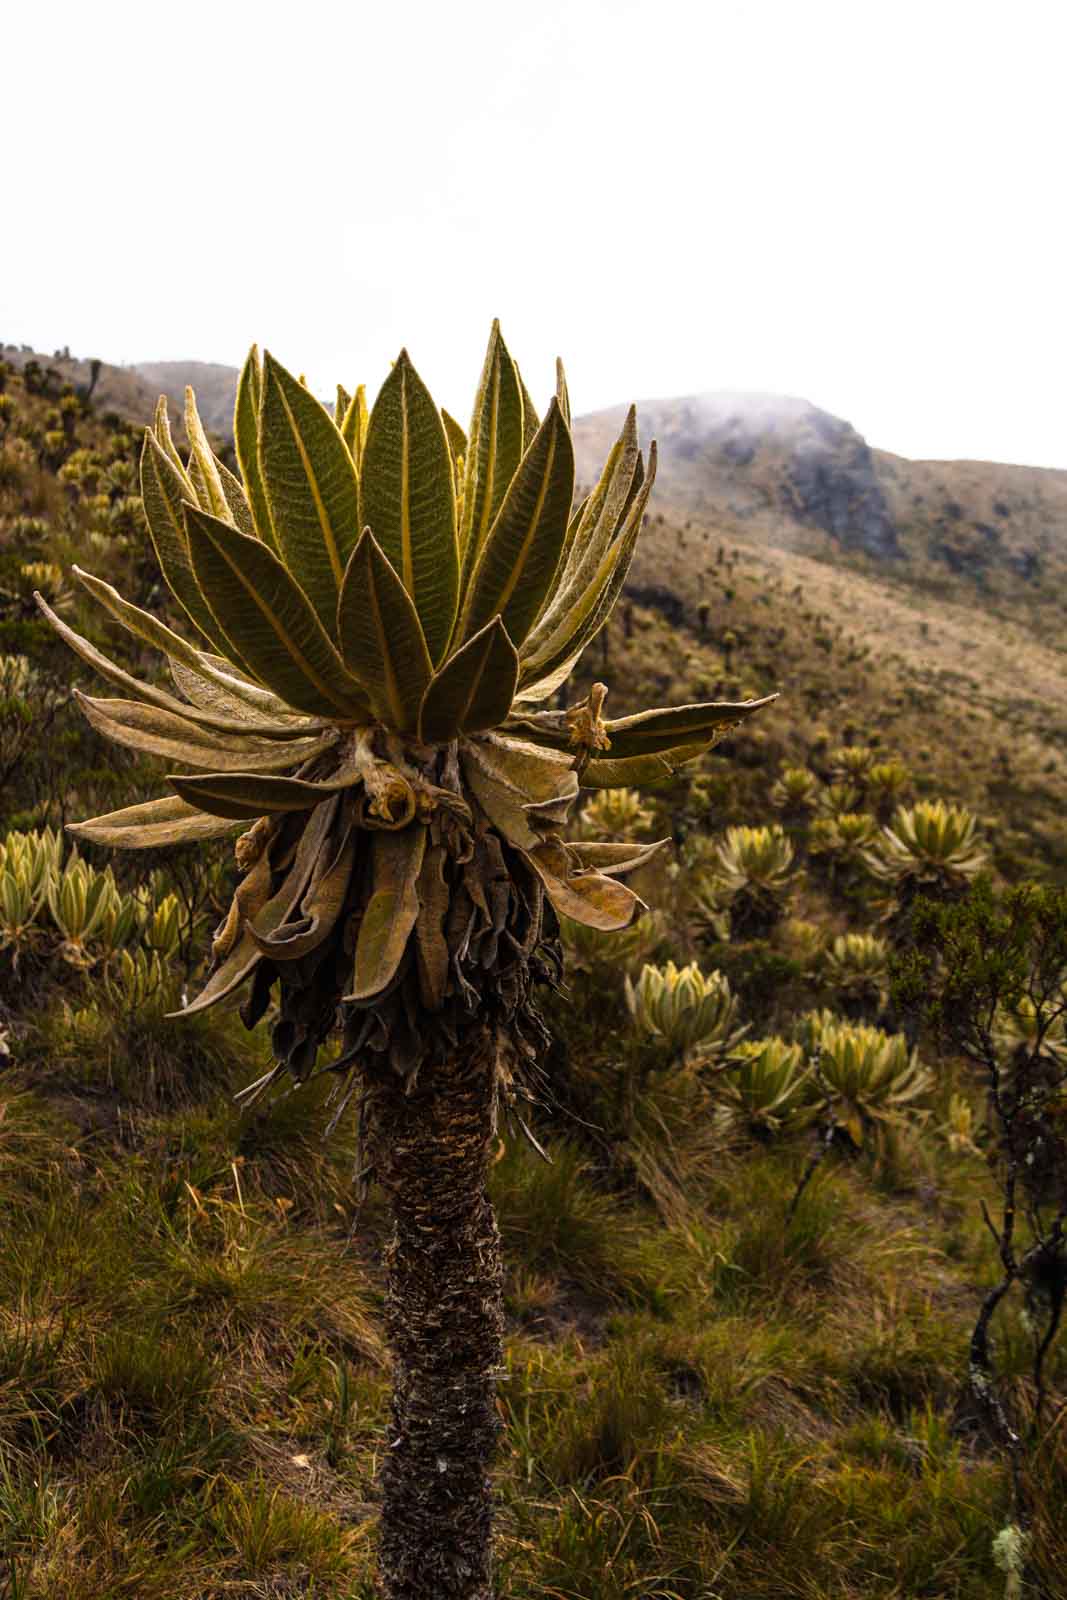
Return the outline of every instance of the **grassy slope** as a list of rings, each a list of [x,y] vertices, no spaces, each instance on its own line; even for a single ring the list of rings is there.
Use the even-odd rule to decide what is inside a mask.
[[[875,1154],[827,1162],[789,1225],[785,1211],[809,1151],[803,1138],[762,1143],[724,1120],[714,1088],[691,1071],[658,1072],[628,1111],[635,1064],[616,963],[573,976],[571,999],[552,1008],[563,1109],[537,1123],[556,1159],[547,1167],[522,1146],[502,1150],[493,1178],[509,1264],[508,1376],[501,1386],[501,1594],[576,1600],[705,1600],[981,1598],[1004,1592],[989,1549],[1006,1507],[1005,1475],[978,1438],[950,1430],[969,1324],[993,1263],[976,1204],[989,1185],[981,1159],[951,1152],[940,1132],[959,1069],[942,1062],[924,1124]],[[354,1234],[351,1131],[324,1147],[316,1092],[241,1117],[227,1096],[262,1070],[266,1040],[213,1013],[197,1025],[134,1020],[44,942],[15,968],[0,952],[0,1007],[12,1054],[0,1080],[0,1563],[0,1591],[11,1600],[221,1600],[221,1596],[369,1596],[376,1468],[386,1433],[387,1374],[379,1327],[381,1218],[373,1197]],[[1032,786],[1056,749],[1007,737],[988,710],[973,729],[947,716],[947,690],[924,679],[914,654],[859,660],[831,616],[833,569],[776,565],[776,553],[749,550],[721,569],[665,523],[636,582],[655,604],[632,600],[588,665],[615,681],[618,708],[652,694],[780,685],[788,693],[761,727],[705,763],[703,782],[659,796],[660,817],[699,833],[730,820],[762,820],[778,762],[838,743],[849,720],[909,758],[922,788],[961,794],[1004,817],[993,784],[1025,787],[1027,809],[995,825],[1002,867],[1028,865],[1052,816]],[[29,618],[20,573],[24,560],[78,558],[145,598],[153,579],[137,542],[71,496],[20,442],[6,446],[0,500],[0,641],[66,678],[73,666]],[[103,750],[60,705],[43,752],[33,741],[4,793],[1,823],[104,809],[119,793],[159,791],[153,769]],[[808,969],[768,995],[744,949],[734,973],[756,1033],[829,996]],[[828,928],[871,924],[870,897],[834,894],[814,873],[796,888],[791,910]],[[676,956],[708,955],[685,899],[686,875],[654,884]],[[1051,1509],[1067,1484],[1062,1428],[1035,1467],[1039,1496]],[[1005,1319],[999,1357],[1024,1396],[1028,1342],[1014,1307]],[[1066,1552],[1051,1516],[1038,1529],[1049,1595]],[[77,441],[122,459],[128,446],[82,418]],[[669,594],[686,594],[681,620],[664,626],[663,563],[670,553]],[[974,753],[988,737],[1014,767],[1002,781]],[[49,401],[28,398],[10,383],[21,420],[42,426]],[[720,648],[726,619],[741,643],[729,674]],[[695,615],[704,565],[709,634]]]

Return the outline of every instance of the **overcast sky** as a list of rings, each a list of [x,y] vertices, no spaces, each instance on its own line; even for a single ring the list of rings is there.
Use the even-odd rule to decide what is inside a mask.
[[[239,364],[254,339],[326,393],[337,380],[376,388],[403,343],[440,402],[466,419],[491,318],[496,314],[536,399],[550,392],[553,357],[564,355],[576,411],[629,399],[742,388],[800,395],[854,423],[875,445],[914,457],[977,457],[1067,468],[1064,208],[1066,7],[1058,0],[582,0],[325,3],[321,0],[185,0],[181,5],[11,1],[2,24],[3,175],[0,179],[0,340],[122,361],[193,358]]]

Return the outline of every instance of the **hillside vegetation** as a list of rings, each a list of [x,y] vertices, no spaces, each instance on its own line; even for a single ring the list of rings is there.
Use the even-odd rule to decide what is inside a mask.
[[[981,1600],[1005,1594],[1003,1530],[1014,1514],[1006,1451],[963,1389],[978,1306],[1001,1272],[980,1206],[998,1217],[997,1140],[981,1075],[894,999],[889,965],[910,938],[900,807],[943,799],[969,811],[943,877],[958,904],[984,869],[998,882],[1067,882],[1062,800],[1067,744],[1067,670],[1049,591],[1065,546],[1058,474],[1009,514],[983,586],[926,546],[930,523],[903,525],[882,459],[874,463],[900,553],[865,551],[734,486],[732,522],[717,491],[704,509],[670,470],[623,604],[582,669],[610,683],[613,715],[647,704],[782,691],[774,707],[660,789],[588,799],[574,826],[598,837],[674,837],[674,861],[634,882],[652,909],[631,931],[610,938],[569,927],[567,991],[550,998],[552,1106],[536,1108],[531,1131],[552,1159],[502,1138],[493,1183],[509,1267],[507,1370],[500,1384],[500,1594],[534,1600]],[[325,1140],[329,1081],[245,1112],[232,1099],[270,1064],[264,1024],[247,1035],[233,1011],[173,1021],[233,887],[224,847],[121,856],[63,842],[62,824],[161,793],[163,764],[105,748],[73,706],[69,687],[99,684],[37,616],[36,588],[71,626],[103,643],[99,620],[69,571],[76,562],[178,627],[158,578],[137,494],[137,436],[114,398],[87,403],[58,375],[0,368],[0,1258],[0,1594],[8,1600],[370,1599],[377,1470],[388,1427],[380,1255],[384,1219],[373,1188],[361,1203],[355,1130],[346,1120]],[[1064,1596],[1067,1354],[1060,1339],[1046,1357],[1046,1420],[1020,1469],[1032,1521],[1026,1594]],[[996,1312],[996,1389],[1024,1432],[1038,1409],[1033,1365],[1046,1302],[1019,1284]],[[952,480],[969,528],[1004,468]],[[908,494],[949,492],[937,468],[899,464]],[[143,651],[113,629],[108,650],[142,673]],[[1026,1037],[1022,1014],[997,1018],[1007,1053]],[[1011,567],[1034,540],[1036,577]],[[764,487],[779,482],[768,443]]]

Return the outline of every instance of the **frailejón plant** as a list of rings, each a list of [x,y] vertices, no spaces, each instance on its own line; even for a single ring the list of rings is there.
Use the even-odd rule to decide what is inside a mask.
[[[499,1116],[537,1095],[541,1030],[533,986],[559,972],[558,913],[605,932],[628,926],[640,903],[618,877],[650,858],[659,846],[564,840],[560,832],[579,789],[638,785],[697,756],[764,702],[699,704],[605,720],[603,684],[568,710],[543,710],[606,621],[626,577],[655,474],[655,445],[642,457],[632,407],[595,488],[576,508],[567,387],[560,367],[555,395],[541,419],[495,325],[467,433],[438,407],[403,351],[370,408],[360,387],[331,413],[273,357],[252,351],[240,377],[234,421],[239,479],[212,452],[190,393],[185,420],[190,454],[178,454],[162,403],[143,444],[140,491],[160,567],[183,617],[179,633],[85,572],[76,575],[116,621],[168,659],[174,690],[133,679],[40,602],[59,634],[120,693],[106,700],[77,693],[82,710],[104,736],[168,762],[170,795],[82,823],[74,832],[96,842],[135,849],[234,834],[240,884],[214,942],[213,968],[190,1013],[247,990],[242,1016],[252,1026],[273,1004],[274,1071],[306,1080],[328,1035],[340,1034],[338,1113],[357,1096],[367,1158],[393,1209],[386,1315],[395,1358],[394,1417],[384,1461],[379,1567],[388,1597],[486,1597],[491,1593],[489,1464],[498,1427],[492,1380],[501,1363],[501,1260],[485,1179]]]
[[[795,876],[793,846],[779,825],[761,827],[731,826],[715,843],[706,877],[711,894],[723,905],[729,906],[733,931],[739,935],[762,935],[781,917],[789,889]]]
[[[734,1064],[721,1083],[726,1102],[740,1121],[757,1135],[770,1136],[786,1127],[799,1128],[813,1121],[818,1109],[810,1092],[811,1069],[805,1065],[802,1046],[776,1037],[743,1040],[731,1049]]]
[[[704,1056],[720,1056],[747,1031],[738,1025],[738,1005],[725,975],[717,970],[705,975],[694,962],[680,969],[672,960],[662,967],[645,964],[635,985],[625,977],[626,1000],[639,1035],[661,1045],[675,1057],[680,1057],[697,1048]]]
[[[909,1048],[904,1035],[891,1035],[873,1026],[845,1022],[824,1011],[804,1017],[798,1032],[817,1065],[820,1084],[832,1097],[836,1121],[845,1129],[858,1150],[872,1132],[877,1136],[881,1127],[900,1122],[906,1114],[915,1115],[915,1102],[928,1093],[934,1082],[932,1073],[920,1063],[917,1052]]]
[[[987,863],[987,854],[978,838],[976,817],[965,809],[937,800],[897,808],[891,824],[883,828],[878,839],[863,857],[874,875],[894,885],[899,896],[903,893],[950,891],[965,887]]]

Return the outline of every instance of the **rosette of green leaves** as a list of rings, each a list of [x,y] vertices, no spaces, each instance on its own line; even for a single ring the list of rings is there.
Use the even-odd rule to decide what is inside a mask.
[[[784,767],[770,790],[769,799],[772,806],[786,817],[799,817],[813,809],[817,800],[819,789],[818,781],[814,774],[806,768],[797,766]]]
[[[911,773],[903,763],[895,758],[873,764],[867,775],[867,795],[870,802],[884,822],[894,806],[898,804],[911,782]]]
[[[814,1077],[831,1096],[835,1119],[846,1129],[856,1149],[862,1148],[866,1133],[882,1124],[896,1123],[917,1110],[915,1103],[929,1093],[934,1083],[933,1074],[920,1062],[917,1051],[910,1049],[903,1035],[891,1035],[876,1027],[845,1022],[824,1011],[807,1015],[798,1031],[812,1058]]]
[[[116,962],[105,971],[104,988],[113,1006],[119,1011],[143,1016],[150,1011],[161,1014],[171,998],[173,986],[158,952],[139,948],[122,950]]]
[[[888,950],[886,942],[869,933],[847,933],[835,937],[823,955],[823,975],[830,986],[846,997],[860,999],[871,996],[884,1003],[888,990]]]
[[[570,965],[578,971],[599,972],[609,965],[616,971],[632,972],[637,965],[645,963],[668,938],[668,930],[665,918],[658,910],[648,910],[624,929],[612,932],[606,932],[566,917],[560,918],[560,931]]]
[[[780,825],[759,827],[732,826],[715,842],[708,860],[704,886],[708,906],[731,907],[735,918],[740,910],[750,911],[758,923],[770,923],[780,915],[795,875],[793,846]]]
[[[813,823],[809,836],[809,850],[812,855],[821,855],[841,864],[858,863],[865,860],[864,851],[872,845],[877,833],[877,823],[872,814],[860,812],[844,812],[818,819]]]
[[[62,848],[61,837],[51,830],[26,832],[12,831],[0,843],[0,950],[10,950],[16,964],[21,953],[39,938],[38,916],[56,876]]]
[[[987,863],[988,855],[978,838],[976,817],[966,809],[937,800],[916,803],[913,807],[898,807],[889,826],[884,827],[870,849],[864,852],[864,861],[875,876],[900,888],[904,883],[919,887],[958,887],[970,882]]]
[[[831,752],[829,759],[830,777],[833,782],[857,785],[861,790],[865,788],[874,760],[874,751],[866,746],[854,745],[841,747]]]
[[[823,816],[832,819],[847,813],[856,813],[861,802],[862,794],[860,787],[855,782],[837,781],[829,784],[819,793],[818,807]]]
[[[776,1036],[739,1042],[731,1052],[734,1062],[721,1081],[721,1091],[725,1101],[751,1130],[771,1135],[786,1128],[797,1129],[810,1124],[817,1110],[811,1095],[811,1069],[805,1062],[803,1047]]]
[[[625,581],[655,475],[655,444],[642,454],[632,407],[594,489],[576,506],[569,401],[563,372],[541,417],[495,324],[467,431],[439,409],[404,350],[370,406],[361,386],[329,410],[273,356],[252,350],[239,379],[234,425],[238,475],[214,453],[189,390],[184,420],[189,452],[178,452],[163,401],[142,445],[140,490],[151,539],[179,619],[173,628],[86,572],[76,576],[117,625],[162,655],[174,687],[135,678],[75,631],[39,596],[42,612],[79,656],[119,692],[110,699],[75,692],[80,708],[103,737],[168,763],[171,795],[80,823],[73,831],[98,843],[137,849],[208,840],[248,829],[237,845],[243,880],[214,945],[215,968],[195,1007],[213,1003],[253,980],[252,1014],[261,1015],[274,977],[298,979],[319,961],[322,1016],[334,1014],[326,993],[365,1007],[407,973],[418,973],[418,1005],[436,1012],[452,993],[478,993],[470,978],[506,946],[529,958],[542,934],[541,903],[604,932],[627,926],[641,903],[618,879],[656,849],[609,842],[564,844],[558,833],[579,790],[631,786],[675,772],[767,702],[707,703],[604,719],[602,688],[568,712],[540,710],[605,623]],[[359,925],[345,980],[321,955]],[[465,933],[448,910],[462,896],[473,906],[473,932]]]
[[[62,937],[59,954],[71,965],[81,968],[92,966],[96,957],[89,947],[97,942],[107,954],[117,951],[133,936],[139,925],[138,908],[132,898],[121,896],[110,867],[101,872],[88,865],[75,851],[62,869],[49,880],[47,898],[51,917]]]
[[[625,787],[601,790],[592,796],[583,806],[576,819],[577,829],[586,837],[626,837],[647,832],[653,825],[654,813],[638,791]]]
[[[172,956],[177,952],[181,939],[183,916],[181,903],[175,893],[167,893],[146,908],[141,937],[146,948],[165,958]]]
[[[738,1024],[738,1003],[724,974],[718,971],[704,974],[694,962],[681,968],[669,960],[663,967],[645,964],[635,984],[626,976],[624,990],[635,1029],[644,1039],[661,1045],[674,1054],[684,1054],[697,1048],[706,1056],[722,1056],[742,1037],[746,1029]]]
[[[1036,1005],[1030,996],[1021,993],[1011,1005],[999,1004],[994,1016],[991,1034],[999,1056],[1001,1075],[1011,1079],[1014,1058],[1021,1053],[1030,1059],[1042,1058],[1059,1072],[1067,1067],[1067,973],[1065,973],[1059,1003]]]

